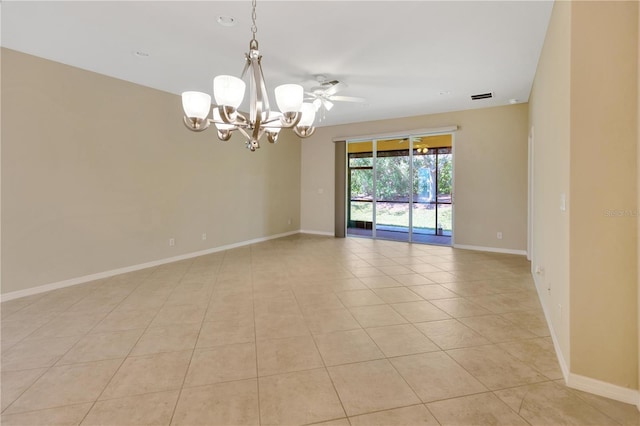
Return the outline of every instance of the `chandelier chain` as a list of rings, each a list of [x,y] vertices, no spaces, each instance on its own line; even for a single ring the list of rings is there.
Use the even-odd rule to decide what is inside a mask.
[[[253,38],[253,40],[256,40],[257,27],[256,20],[257,16],[256,11],[256,0],[252,0],[252,23],[251,30]]]

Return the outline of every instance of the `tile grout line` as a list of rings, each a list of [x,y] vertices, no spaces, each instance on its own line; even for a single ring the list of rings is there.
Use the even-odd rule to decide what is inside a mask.
[[[387,361],[413,392],[419,401],[421,401],[427,410],[431,413],[433,417],[437,419],[429,409],[427,405],[419,396],[417,392],[405,378],[397,369],[395,365],[389,360],[390,357],[386,357]],[[477,380],[485,386],[488,392],[493,392],[488,386],[481,381],[474,375],[461,365],[454,359],[444,350],[440,351],[443,353],[470,375],[472,377]],[[382,353],[384,354],[381,349],[375,341],[370,335],[365,327],[364,330],[370,338]],[[408,322],[416,328],[413,322],[412,322],[407,319]],[[450,320],[451,319],[458,319],[455,317],[451,316]],[[437,343],[433,342],[436,346],[441,347]],[[391,357],[392,358],[399,358],[403,356],[399,356],[397,357]],[[459,397],[455,397],[453,398],[447,398],[450,399],[454,399]],[[480,393],[487,393],[485,392],[477,392]],[[429,337],[425,335],[426,339]],[[491,343],[494,345],[496,343]],[[435,402],[434,400],[430,402]]]
[[[466,395],[463,396],[467,396],[474,395],[484,393],[492,393],[492,394],[496,391],[505,389],[507,388],[492,389],[486,384],[481,380],[473,374],[466,368],[455,360],[447,351],[443,351],[450,359],[466,372],[472,377],[484,386],[488,390],[485,392],[479,392]],[[512,387],[512,388],[516,388],[524,386],[528,386],[540,383],[545,383],[546,381],[540,381],[542,382],[529,383]],[[518,412],[516,412],[503,401],[498,397],[501,401],[506,406],[517,415],[522,418]],[[447,398],[450,399],[455,399],[460,397]],[[488,345],[481,345],[484,346],[490,346]],[[496,345],[494,342],[492,345]]]
[[[252,305],[253,320],[254,338],[255,363],[256,373],[257,410],[258,418],[258,424],[261,425],[262,423],[262,416],[260,400],[261,399],[260,390],[260,379],[258,359],[258,341],[256,321],[255,293],[255,289],[253,277],[253,266],[251,260],[253,260],[253,250],[250,251],[251,256],[250,263],[250,272]]]
[[[453,400],[472,395],[476,395],[485,393],[489,393],[495,396],[503,403],[505,402],[494,394],[499,391],[514,388],[527,387],[527,388],[531,387],[532,391],[534,386],[550,383],[556,388],[569,391],[573,397],[580,400],[584,403],[591,407],[606,418],[611,420],[617,423],[617,421],[609,416],[598,408],[595,400],[591,402],[582,398],[561,384],[559,380],[550,379],[541,373],[539,369],[522,360],[520,357],[513,355],[501,346],[503,344],[513,342],[521,342],[530,341],[548,338],[548,336],[540,336],[536,333],[530,332],[532,333],[531,337],[515,339],[511,339],[504,342],[495,342],[490,338],[487,344],[479,345],[467,346],[459,348],[454,348],[444,349],[434,341],[435,346],[441,349],[440,351],[446,353],[448,358],[454,358],[448,353],[461,349],[467,349],[471,348],[493,346],[499,349],[511,358],[520,362],[540,374],[540,375],[546,379],[535,383],[527,383],[493,390],[489,388],[487,391],[479,392],[472,394],[447,398],[440,400],[432,401],[428,402],[432,403],[440,401]],[[510,263],[497,256],[488,257],[492,262],[496,259],[500,260],[500,264],[505,264],[502,276],[495,274],[495,277],[489,277],[485,279],[477,280],[477,282],[497,280],[503,281],[506,280],[511,280],[514,286],[519,285],[524,285],[525,274],[517,274],[516,264],[512,262]],[[18,399],[30,388],[41,379],[41,377],[55,367],[58,367],[57,363],[78,345],[78,342],[84,338],[84,336],[90,335],[99,325],[104,319],[104,318],[91,327],[89,331],[82,335],[78,341],[72,344],[71,348],[62,355],[57,358],[53,365],[43,368],[43,373],[36,378],[21,394],[14,399],[14,402]],[[359,253],[365,253],[364,257],[370,260],[373,258],[380,258],[381,254],[378,253],[387,253],[389,247],[383,243],[382,245],[371,246],[363,244],[353,245],[348,247],[355,247]],[[325,245],[317,245],[313,248],[320,252],[321,259],[320,262],[315,264],[314,270],[319,274],[323,269],[329,271],[329,259],[330,255],[329,248],[329,244]],[[197,344],[197,340],[202,332],[203,323],[207,310],[205,310],[205,314],[200,322],[200,328],[196,337],[196,343],[192,349],[191,358],[183,379],[183,384],[179,390],[178,394],[172,415],[172,420],[175,413],[177,405],[181,397],[181,392],[185,388],[184,384],[190,367],[191,359],[193,359]],[[399,374],[404,380],[404,376],[400,374],[391,361],[395,358],[414,355],[418,355],[422,353],[428,353],[434,351],[422,352],[416,354],[400,355],[393,357],[389,357],[381,351],[379,345],[371,336],[368,329],[363,327],[358,320],[354,317],[356,323],[360,325],[360,329],[364,330],[369,339],[373,341],[375,345],[380,351],[386,360],[391,363],[397,374]],[[122,365],[130,356],[131,352],[133,349],[131,349],[128,354],[107,383],[101,393],[85,414],[82,421],[86,420],[87,417],[107,388],[121,369]],[[518,299],[523,307],[530,304],[524,287],[522,290],[515,293],[509,289],[506,291],[502,290],[493,294],[519,294]],[[256,307],[255,298],[253,298],[252,302],[254,318],[253,317],[254,337],[254,346],[256,353],[256,376],[258,376],[258,363],[257,340],[255,311]],[[82,303],[82,301],[91,298],[95,293],[100,291],[101,286],[96,286],[95,289],[68,307],[62,312],[68,312],[72,307]],[[505,313],[496,313],[492,312],[486,315],[494,315],[504,320],[504,325],[509,324],[520,329],[527,330],[526,328],[522,327],[510,320],[504,317]],[[311,333],[312,340],[314,343],[316,351],[318,352],[323,365],[324,371],[328,373],[328,368],[319,350],[314,334]],[[456,316],[452,316],[456,323],[467,328],[482,337],[483,335],[470,328],[460,321],[460,318]],[[190,270],[194,268],[196,262],[192,261],[189,266],[182,275],[182,278],[178,282],[184,280],[186,275],[188,275]],[[310,254],[312,250],[301,251],[300,259],[313,258]],[[291,283],[288,287],[292,292],[300,311],[300,302],[294,290],[294,287]],[[158,316],[162,308],[156,313],[150,321],[142,335],[148,330],[153,322]],[[477,377],[471,373],[454,359],[452,359],[454,363],[460,367],[474,378],[479,381]],[[431,340],[427,334],[415,325],[420,323],[415,323],[409,321],[408,323],[419,330],[427,339]],[[454,263],[456,261],[452,255],[445,255],[443,261]],[[124,303],[128,296],[127,296],[110,311],[106,313],[108,315]],[[260,415],[259,377],[257,377],[258,387],[258,404],[259,420],[261,420]],[[289,246],[289,249],[297,248],[301,243],[295,240],[295,242]],[[401,407],[396,407],[385,410],[381,410],[368,413],[362,413],[362,415],[385,411],[390,411]],[[473,303],[473,296],[466,296],[458,295],[463,299],[467,300]],[[142,281],[138,282],[136,288],[143,286],[148,277],[145,277]],[[427,406],[428,403],[420,403],[422,404],[414,404],[406,406],[422,405],[433,415]],[[209,301],[210,303],[215,293],[213,289],[209,296]],[[86,362],[64,365],[72,365],[92,363],[96,361],[88,361]],[[338,280],[339,273],[330,272],[332,277],[336,277]],[[169,296],[163,300],[163,306],[167,306]],[[336,389],[330,374],[328,375],[332,381],[334,391],[337,395],[337,389]],[[338,395],[344,413],[347,414],[342,401]],[[342,258],[349,258],[350,254],[343,255],[345,252],[341,252]],[[251,250],[254,257],[260,254],[255,250]],[[313,279],[315,284],[317,280],[318,285],[323,285],[321,280]],[[163,391],[146,392],[144,395],[158,393]],[[76,403],[74,404],[68,404],[64,406],[72,406],[87,403]],[[252,281],[252,298],[255,291],[255,288]],[[174,287],[170,293],[175,292],[176,283],[171,283]],[[331,290],[331,293],[337,297],[337,290]],[[522,312],[530,311],[535,313],[536,309],[527,309]],[[132,347],[133,348],[137,345],[141,337],[139,337]],[[372,291],[376,290],[365,285],[368,291]],[[47,408],[36,410],[31,410],[35,412],[47,410]],[[415,392],[405,379],[405,382],[414,393],[415,395]],[[467,276],[465,270],[459,277]],[[341,364],[338,365],[345,365],[359,363],[357,362]],[[520,411],[521,411],[524,398],[520,402]],[[523,421],[528,424],[531,423],[522,417]],[[218,269],[222,268],[222,264],[217,264]],[[426,323],[433,322],[435,321],[422,321],[421,323]],[[451,271],[446,271],[458,276],[458,274]],[[469,318],[478,317],[478,315],[463,318]],[[443,286],[443,283],[432,283],[439,285]],[[494,268],[500,268],[500,265],[495,265]],[[110,398],[103,400],[119,399],[117,398]],[[404,288],[409,287],[401,283]],[[347,422],[351,421],[347,415]],[[358,280],[361,282],[360,278],[353,278]],[[347,306],[347,312],[351,312]],[[422,253],[422,255],[429,255],[426,253]],[[383,303],[387,305],[392,305],[389,303]],[[219,277],[216,275],[216,282]],[[514,414],[519,415],[519,411]],[[356,253],[350,251],[347,253]],[[106,360],[97,360],[101,362]],[[233,382],[238,380],[229,380]],[[12,402],[7,408],[7,409],[11,406]],[[509,405],[510,410],[515,411],[510,407]],[[465,282],[463,279],[461,282]],[[518,313],[515,310],[514,313]],[[132,293],[136,290],[134,289]]]
[[[67,354],[86,336],[96,327],[110,314],[124,301],[124,299],[117,304],[105,315],[103,319],[98,322],[88,331],[84,334],[63,354],[49,367],[45,367],[45,371],[43,371],[41,375],[35,380],[22,392],[21,392],[19,396],[14,399],[12,403],[7,406],[2,412],[3,414],[7,410],[23,395],[39,380],[48,372],[55,367],[60,367],[65,365],[69,365],[86,364],[94,362],[107,361],[105,360],[89,361],[85,362],[68,364],[61,365],[57,365],[58,362],[64,358],[66,354]],[[101,392],[91,406],[80,422],[81,423],[89,412],[102,393]],[[140,282],[139,282],[136,288],[142,285],[143,282],[147,280],[151,273]],[[111,277],[105,281],[102,285],[106,285],[115,277]],[[111,378],[113,378],[120,368],[120,367],[124,361],[125,357],[120,365],[116,370]],[[40,411],[45,409],[38,410],[32,410],[24,411],[21,413],[27,413],[31,411]],[[79,405],[80,403],[76,404],[68,404],[59,407],[63,407],[71,405]],[[120,359],[118,358],[112,358],[108,360]],[[105,385],[105,389],[108,384],[111,380]],[[134,289],[130,294],[135,291],[135,287]],[[85,404],[89,402],[85,402],[81,404]],[[68,309],[74,305],[71,305]],[[33,331],[34,333],[37,329]],[[19,369],[15,371],[20,371]],[[63,311],[63,313],[67,311]],[[72,337],[74,336],[69,336]],[[135,347],[135,342],[134,345]]]
[[[175,402],[171,415],[169,419],[169,425],[173,423],[173,421],[177,407],[180,401],[188,373],[197,347],[197,343],[200,336],[202,330],[202,326],[208,310],[209,304],[213,296],[215,290],[215,286],[217,282],[219,276],[216,272],[216,277],[213,286],[207,305],[207,309],[203,313],[199,328],[191,352],[191,356],[188,363],[184,373],[183,379],[178,391],[178,395]],[[178,284],[183,280],[189,269],[191,269],[197,258],[194,258],[189,265],[189,266],[181,278]]]
[[[405,405],[396,407],[373,411],[355,415],[348,418],[351,418],[381,413],[402,409],[421,406],[425,408],[437,421],[439,425],[441,424],[433,414],[428,408],[425,403],[421,401],[420,403],[414,404]]]
[[[384,356],[384,358],[387,362],[402,379],[412,392],[417,399],[419,401],[423,404],[422,400],[418,395],[415,390],[411,387],[404,377],[399,373],[393,364],[388,358],[384,352],[380,347],[376,341],[371,336],[365,327],[363,327],[359,320],[358,321],[357,317],[353,316],[356,321],[361,327],[361,328],[364,332],[374,344],[377,348],[380,353]],[[390,304],[386,303],[387,306],[390,306]],[[333,379],[331,378],[331,379],[333,383]],[[413,404],[411,405],[415,405],[417,404]],[[415,325],[414,328],[416,328]],[[372,360],[375,361],[377,360]],[[335,389],[335,384],[334,387]],[[344,405],[343,408],[344,410]],[[346,409],[345,412],[346,414]]]
[[[31,384],[12,401],[12,403],[7,406],[2,412],[3,414],[7,410],[23,395],[34,385],[46,374],[52,369],[56,367],[61,367],[57,365],[59,361],[63,359],[74,347],[98,325],[111,313],[116,309],[118,305],[124,301],[124,299],[114,306],[111,311],[107,312],[107,314],[90,329],[84,334],[80,335],[79,339],[66,351],[56,359],[52,365],[48,367],[41,367],[46,369]],[[35,333],[39,328],[43,327],[46,323],[42,326],[37,328],[38,329],[32,330],[34,331],[21,340],[25,340],[31,334]],[[102,285],[108,284],[114,277],[111,277],[105,281]],[[145,277],[136,287],[136,288],[140,286],[147,278]],[[95,361],[89,361],[92,362],[97,362],[105,360],[99,360]],[[61,315],[66,312],[68,311],[62,311]],[[68,307],[67,310],[72,306],[76,303]],[[67,365],[74,365],[73,363],[71,364],[64,364]],[[85,364],[83,363],[74,363],[77,364]],[[23,370],[14,370],[17,371],[25,371]],[[68,337],[74,337],[73,335]],[[73,405],[78,405],[76,404],[70,404]],[[32,411],[37,411],[36,409]],[[28,410],[24,412],[29,412]],[[94,292],[98,290],[96,289]],[[89,295],[85,296],[88,297]],[[77,303],[81,300],[78,301]]]
[[[580,396],[580,394],[575,390],[571,388],[567,388],[570,393],[599,412],[613,421],[621,425],[623,425],[615,419],[614,419],[606,413],[601,410],[596,406],[594,405],[589,401]],[[557,385],[554,380],[550,381],[556,385]]]
[[[307,327],[315,348],[324,367],[324,371],[329,378],[330,381],[335,394],[340,404],[344,414],[350,424],[351,423],[348,419],[348,414],[346,410],[343,402],[338,392],[333,379],[329,371],[323,356],[318,346],[314,335],[311,331],[307,325]],[[297,305],[300,310],[300,304],[297,297],[296,292],[292,290],[293,295]],[[340,300],[338,296],[332,291],[331,293],[339,300]],[[356,318],[354,317],[355,321],[358,322]],[[324,419],[320,422],[325,421]],[[304,319],[304,313],[303,316]]]
[[[378,349],[385,357],[386,362],[390,365],[393,369],[413,393],[417,400],[424,405],[424,403],[420,397],[417,392],[407,381],[405,377],[401,374],[393,363],[392,363],[378,344],[369,333],[365,327],[363,329],[371,341],[375,344]],[[409,324],[416,328],[411,321]],[[393,308],[389,303],[388,305],[393,309]],[[417,404],[412,404],[415,405]],[[426,404],[425,407],[426,409]]]
[[[91,406],[85,414],[78,424],[81,425],[85,420],[89,414],[100,400],[100,398],[113,380],[116,376],[124,364],[129,357],[131,353],[142,338],[162,309],[162,308],[166,302],[166,298],[162,307],[160,307],[154,316],[136,341],[131,347],[131,348],[111,377],[95,400],[93,401]],[[138,288],[144,283],[153,279],[153,273],[151,273],[138,285],[134,291]],[[124,303],[125,298],[110,312],[112,312],[122,303]],[[186,269],[178,282],[180,282],[186,273]],[[156,267],[154,270],[155,273],[160,267]],[[129,395],[125,397],[129,397],[133,395]]]

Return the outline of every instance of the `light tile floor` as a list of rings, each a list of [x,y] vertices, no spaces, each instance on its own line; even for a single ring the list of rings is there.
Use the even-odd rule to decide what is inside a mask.
[[[451,248],[352,238],[344,239],[297,235],[2,303],[2,425],[72,424],[93,425],[159,424],[194,425],[294,424],[373,425],[567,424],[639,425],[640,417],[635,407],[566,388],[529,271],[530,265],[522,257],[457,250]]]

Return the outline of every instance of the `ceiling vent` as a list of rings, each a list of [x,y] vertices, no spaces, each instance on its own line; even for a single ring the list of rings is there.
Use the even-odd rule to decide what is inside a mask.
[[[488,92],[486,93],[479,94],[473,95],[471,95],[471,99],[474,100],[476,100],[489,99],[493,97],[493,93],[492,92]]]

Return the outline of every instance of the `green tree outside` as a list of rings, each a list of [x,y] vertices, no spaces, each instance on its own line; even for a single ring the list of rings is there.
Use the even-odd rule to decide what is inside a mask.
[[[378,157],[376,165],[377,179],[377,201],[402,202],[408,202],[410,198],[407,188],[407,183],[411,171],[409,155]],[[365,168],[373,166],[373,157],[368,157],[350,158],[349,163],[350,167],[366,167],[351,171],[351,199],[372,201],[374,192],[373,183],[373,170]],[[413,175],[411,179],[415,201],[419,195],[428,193],[428,179],[420,179],[420,170],[428,170],[428,173],[435,173],[436,154],[429,155],[414,155]],[[452,154],[439,154],[437,158],[438,163],[437,192],[438,197],[450,196],[452,189]],[[378,219],[391,225],[405,226],[408,222],[408,209],[397,208],[387,212],[385,207],[381,205],[378,212]],[[418,227],[431,228],[435,222],[435,209],[431,209],[426,205],[416,205],[420,212],[416,211],[414,215],[414,226]],[[350,220],[372,221],[372,208],[371,203],[361,202],[352,202]],[[451,208],[442,206],[438,219],[439,224],[446,230],[451,230]]]

